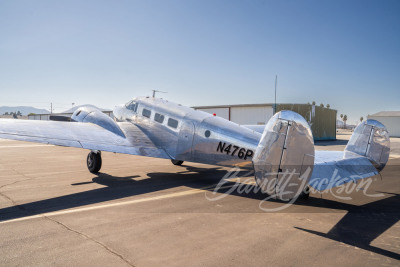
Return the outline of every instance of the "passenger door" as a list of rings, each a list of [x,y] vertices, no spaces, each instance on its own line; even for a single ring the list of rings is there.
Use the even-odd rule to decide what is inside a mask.
[[[195,126],[193,122],[187,120],[183,120],[182,123],[179,133],[178,143],[176,151],[176,158],[177,160],[190,161],[192,160],[192,151],[193,139],[195,131]]]

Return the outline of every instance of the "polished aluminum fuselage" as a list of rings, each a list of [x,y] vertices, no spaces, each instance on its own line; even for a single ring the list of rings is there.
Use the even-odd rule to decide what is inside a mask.
[[[261,134],[232,122],[216,116],[200,111],[161,99],[146,97],[139,97],[132,100],[138,104],[136,111],[128,109],[126,105],[117,106],[114,110],[114,115],[117,121],[127,121],[134,124],[150,137],[154,145],[165,151],[171,159],[224,166],[238,166],[246,168],[252,168],[252,157],[261,137]],[[177,128],[169,127],[168,122],[169,117],[179,122]],[[156,122],[155,117],[156,113],[163,115],[164,119],[162,123]],[[150,118],[143,116],[143,109],[151,110]]]
[[[199,111],[160,99],[142,97],[131,100],[128,104],[115,107],[114,114],[116,122],[96,108],[85,106],[78,108],[71,117],[71,122],[52,121],[0,120],[0,138],[35,142],[88,149],[94,151],[102,151],[201,163],[224,166],[237,166],[254,170],[258,186],[266,193],[274,195],[283,200],[294,199],[309,185],[318,190],[325,190],[378,174],[388,161],[390,150],[389,135],[385,126],[375,120],[368,120],[358,125],[344,151],[315,151],[311,129],[307,122],[298,114],[291,111],[280,111],[272,117],[264,128],[262,135],[258,132],[204,112]]]

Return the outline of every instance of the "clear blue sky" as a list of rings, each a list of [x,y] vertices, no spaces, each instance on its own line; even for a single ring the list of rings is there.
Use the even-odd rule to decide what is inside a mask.
[[[149,95],[151,89],[168,91],[163,97],[187,105],[201,105],[273,102],[274,80],[278,74],[278,102],[308,103],[314,100],[318,103],[328,103],[340,113],[348,114],[351,123],[360,117],[383,110],[400,110],[400,1],[395,0],[373,1],[323,1],[234,1],[230,0],[142,1],[72,1],[40,1],[0,0],[0,105],[28,105],[49,108],[49,102],[54,102],[55,111],[61,111],[70,107],[72,102],[79,104],[88,103],[110,108],[137,95]]]

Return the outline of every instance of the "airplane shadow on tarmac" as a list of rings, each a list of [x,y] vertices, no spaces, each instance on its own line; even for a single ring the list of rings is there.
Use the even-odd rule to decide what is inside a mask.
[[[197,168],[186,166],[185,171],[174,173],[147,173],[149,179],[133,180],[139,176],[116,177],[104,173],[100,173],[89,182],[71,184],[71,186],[77,186],[92,183],[96,183],[106,186],[104,187],[43,200],[22,204],[0,209],[0,222],[45,213],[52,212],[79,207],[103,202],[113,200],[164,190],[181,186],[186,186],[194,188],[200,188],[214,184],[216,180],[218,180],[225,175],[226,171],[218,167],[214,168]]]
[[[348,210],[347,214],[326,234],[308,229],[297,227],[297,229],[323,237],[340,242],[395,259],[400,261],[400,254],[373,246],[370,245],[372,241],[379,237],[383,233],[399,221],[400,215],[398,206],[400,199],[400,195],[383,192],[382,193],[393,195],[391,197],[363,205],[359,206],[351,205],[346,205],[345,210]]]
[[[89,183],[96,183],[106,186],[101,188],[28,203],[0,209],[0,222],[36,215],[84,206],[163,190],[176,187],[183,186],[194,188],[201,188],[208,187],[208,191],[215,191],[214,187],[227,172],[223,169],[218,167],[214,168],[198,168],[187,166],[183,166],[185,170],[177,173],[148,173],[148,178],[136,181],[132,179],[140,176],[117,177],[106,174],[100,173],[89,182],[77,183],[71,186],[77,186]],[[400,199],[400,194],[384,193],[390,195],[390,197],[359,206],[326,199],[315,198],[311,197],[307,200],[298,200],[292,206],[303,208],[299,212],[308,213],[312,211],[306,207],[314,207],[349,211],[327,234],[307,229],[295,227],[297,229],[336,241],[342,242],[365,250],[395,259],[400,261],[400,254],[369,245],[371,242],[399,221],[400,215],[399,207]],[[265,195],[256,190],[250,190],[246,192],[239,192],[235,189],[230,195],[258,200],[265,200]],[[235,183],[227,181],[217,192],[226,193]],[[282,202],[277,200],[267,200],[273,202]]]

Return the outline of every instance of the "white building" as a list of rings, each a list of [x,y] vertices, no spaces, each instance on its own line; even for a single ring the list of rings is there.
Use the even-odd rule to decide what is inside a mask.
[[[373,119],[378,121],[385,125],[388,130],[391,137],[400,137],[400,111],[382,111],[375,114],[370,115],[369,114],[368,119]]]
[[[43,114],[31,114],[26,117],[30,120],[60,120],[56,118],[58,117],[64,117],[69,118],[74,114],[72,113],[66,112],[68,113],[61,113]],[[113,118],[113,114],[112,111],[104,110],[103,109],[103,113]]]
[[[263,125],[273,116],[274,112],[273,108],[273,104],[243,104],[241,105],[230,105],[208,106],[197,106],[192,108],[197,110],[201,110],[215,115],[239,124],[254,125]]]

